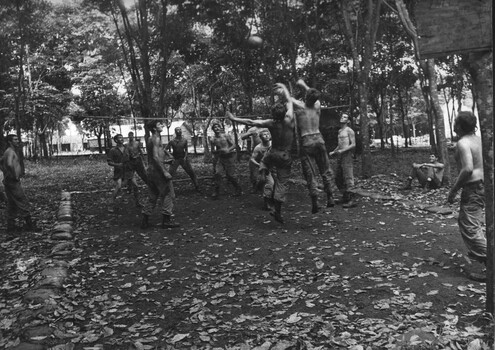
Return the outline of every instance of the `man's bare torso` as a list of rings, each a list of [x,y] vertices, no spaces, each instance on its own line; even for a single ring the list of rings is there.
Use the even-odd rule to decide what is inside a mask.
[[[351,131],[353,134],[353,130],[350,127],[346,126],[343,128],[339,129],[338,138],[338,143],[339,149],[343,149],[349,146],[351,142],[350,139],[350,135]]]
[[[2,161],[2,168],[5,169],[5,175],[9,174],[15,176],[16,180],[20,178],[22,172],[20,163],[19,158],[16,152],[12,147],[8,147],[4,153],[4,154],[1,161]],[[8,161],[9,157],[10,159],[10,164]]]
[[[156,160],[162,163],[165,158],[165,153],[161,139],[159,136],[154,135],[150,138],[149,142],[151,143],[151,150],[157,152],[156,154],[158,159]],[[153,165],[156,167],[160,167],[160,165],[156,164]]]
[[[131,158],[137,158],[140,154],[140,145],[138,141],[134,140],[130,141],[129,141],[126,146],[128,150],[128,152]]]
[[[219,134],[214,136],[212,140],[212,144],[215,146],[215,150],[220,154],[225,154],[230,153],[233,151],[229,148],[231,148],[232,144],[230,139],[225,133],[221,133]]]

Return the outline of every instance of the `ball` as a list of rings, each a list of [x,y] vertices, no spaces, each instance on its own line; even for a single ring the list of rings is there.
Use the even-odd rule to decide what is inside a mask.
[[[247,40],[248,45],[252,48],[257,48],[261,47],[263,43],[263,39],[261,37],[254,35],[250,36],[249,37]]]

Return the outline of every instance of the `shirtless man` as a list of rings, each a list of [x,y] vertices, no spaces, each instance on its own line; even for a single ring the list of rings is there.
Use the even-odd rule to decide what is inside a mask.
[[[456,148],[455,154],[455,158],[459,172],[457,179],[451,188],[448,195],[448,202],[453,203],[457,192],[462,188],[461,198],[458,219],[458,224],[461,235],[468,250],[469,257],[486,264],[487,242],[485,233],[483,229],[484,218],[483,209],[485,204],[483,180],[484,176],[481,138],[475,135],[476,127],[476,117],[468,110],[459,112],[454,124],[454,130],[459,137]],[[469,277],[475,279],[476,276],[473,274]]]
[[[226,135],[221,125],[218,121],[213,121],[212,128],[215,134],[210,141],[212,146],[214,173],[214,180],[215,190],[211,198],[218,199],[220,194],[220,190],[223,174],[225,174],[226,178],[235,188],[235,196],[239,196],[242,195],[242,190],[240,185],[236,178],[235,172],[236,150],[235,144],[230,136]]]
[[[188,141],[182,135],[182,129],[178,126],[175,130],[175,138],[170,141],[167,146],[166,149],[172,152],[173,158],[174,158],[169,170],[174,179],[179,165],[180,165],[190,177],[197,192],[199,192],[199,187],[196,175],[193,170],[188,157]]]
[[[132,172],[132,177],[133,179],[136,172],[143,181],[143,182],[147,183],[147,178],[146,171],[144,165],[143,155],[141,147],[141,143],[134,136],[134,132],[128,132],[128,142],[125,146],[126,150],[126,171]],[[130,176],[130,174],[127,175]]]
[[[113,177],[114,183],[114,187],[108,208],[108,212],[113,213],[115,212],[116,199],[122,187],[127,185],[130,180],[133,188],[135,204],[138,208],[141,206],[139,202],[138,193],[138,188],[132,172],[128,171],[126,159],[126,148],[124,145],[124,140],[122,134],[118,134],[113,137],[116,146],[110,149],[107,156],[107,164],[114,168]]]
[[[301,152],[301,162],[304,175],[306,179],[309,192],[312,202],[312,213],[318,213],[318,183],[316,170],[316,166],[322,179],[327,198],[327,207],[334,207],[334,201],[332,191],[332,187],[336,187],[333,173],[330,167],[328,156],[324,140],[319,130],[319,126],[321,111],[321,106],[319,101],[320,95],[320,91],[310,87],[300,78],[296,84],[300,86],[306,91],[305,101],[303,102],[292,98],[296,120],[302,147]]]
[[[351,208],[356,206],[353,199],[353,194],[349,191],[354,186],[353,167],[353,156],[352,152],[355,148],[356,143],[354,131],[348,126],[349,118],[347,114],[342,114],[340,121],[341,127],[338,133],[338,145],[333,151],[329,153],[329,157],[337,154],[338,158],[336,180],[337,184],[343,193],[343,208]]]
[[[226,115],[233,121],[250,126],[257,126],[269,129],[272,139],[272,145],[265,155],[260,164],[260,171],[262,178],[266,178],[269,172],[273,172],[274,180],[273,201],[275,210],[272,214],[277,222],[284,223],[281,212],[282,205],[286,200],[286,195],[288,188],[288,182],[290,175],[292,160],[290,154],[294,137],[294,127],[293,106],[290,94],[285,84],[277,83],[274,90],[285,98],[286,106],[279,102],[273,105],[271,110],[272,118],[263,120],[254,120],[235,117],[229,113]]]
[[[256,169],[257,179],[257,186],[263,186],[263,197],[264,203],[262,209],[268,211],[272,202],[274,182],[271,173],[267,175],[264,183],[258,179],[259,175],[260,163],[264,156],[271,146],[271,136],[269,131],[266,129],[260,133],[261,143],[256,146],[253,151],[252,155],[250,159],[250,168]]]
[[[14,225],[17,214],[25,220],[25,229],[31,231],[31,230],[38,231],[39,229],[32,220],[30,210],[31,210],[29,202],[21,185],[20,179],[22,175],[21,166],[18,154],[17,153],[20,143],[17,135],[11,134],[6,136],[6,141],[8,146],[0,160],[0,168],[3,172],[4,178],[3,182],[5,190],[5,194],[7,199],[7,240],[15,238],[13,234],[20,229]]]
[[[145,229],[149,227],[149,217],[152,213],[158,201],[160,201],[162,217],[162,228],[174,228],[180,226],[172,221],[173,212],[175,197],[171,174],[167,170],[164,163],[166,156],[162,143],[160,134],[164,126],[162,122],[154,120],[148,126],[152,134],[149,138],[147,148],[151,153],[150,161],[147,174],[148,181],[149,199],[145,204],[142,211],[142,219],[141,228]]]
[[[242,140],[250,139],[251,141],[250,145],[251,145],[250,149],[253,153],[255,149],[262,142],[260,134],[268,129],[265,128],[251,127],[244,133],[240,135]],[[257,193],[257,186],[259,170],[259,166],[254,165],[252,162],[249,162],[250,177],[250,181],[252,185],[252,193]]]

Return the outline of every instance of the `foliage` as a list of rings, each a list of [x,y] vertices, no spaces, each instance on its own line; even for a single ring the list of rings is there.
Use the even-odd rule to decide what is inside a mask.
[[[104,134],[117,115],[133,116],[145,120],[157,117],[164,119],[169,123],[176,118],[194,118],[200,125],[211,115],[222,116],[227,108],[239,114],[265,115],[274,99],[272,88],[274,82],[286,82],[296,98],[302,98],[302,91],[292,86],[299,77],[322,91],[322,104],[352,114],[354,126],[359,125],[365,111],[371,117],[370,128],[383,137],[392,134],[408,135],[412,128],[426,134],[431,124],[425,122],[425,111],[430,107],[423,102],[415,82],[419,75],[414,64],[414,50],[392,5],[380,6],[375,29],[369,27],[371,10],[358,1],[310,0],[283,1],[237,0],[140,0],[128,7],[124,2],[112,0],[86,0],[76,3],[51,6],[40,0],[26,0],[18,2],[10,0],[0,13],[4,29],[0,33],[0,114],[5,130],[13,129],[17,115],[17,124],[26,131],[48,132],[69,113],[86,133]],[[458,107],[470,87],[462,59],[453,57],[442,61],[440,85],[453,110],[455,98]],[[263,46],[256,48],[249,46],[246,39],[252,33],[263,38]],[[79,89],[85,93],[73,96],[72,101],[81,105],[68,113],[69,93]],[[376,28],[376,50],[369,51],[369,36]],[[53,111],[48,112],[49,98],[56,92],[51,87],[59,91]],[[90,121],[87,117],[105,113],[111,118]],[[348,15],[349,28],[357,35],[349,35],[344,14]],[[365,90],[358,88],[367,78],[370,83]],[[357,51],[353,52],[350,37],[354,39]],[[392,121],[392,127],[387,128],[386,119]],[[24,58],[19,69],[19,58],[22,53]],[[356,58],[367,56],[360,64]],[[92,95],[90,89],[101,89]],[[50,120],[42,120],[50,114]]]

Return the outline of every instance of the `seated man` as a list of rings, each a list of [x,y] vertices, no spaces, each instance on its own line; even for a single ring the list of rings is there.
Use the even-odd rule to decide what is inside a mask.
[[[421,186],[426,190],[435,189],[441,187],[443,178],[444,170],[444,164],[439,162],[437,157],[432,153],[429,158],[429,163],[413,163],[412,175],[408,177],[405,186],[400,189],[403,190],[407,190],[411,189],[411,185],[414,178],[417,178]]]

